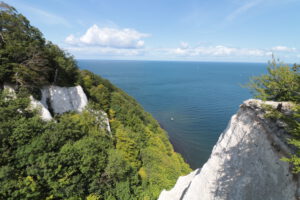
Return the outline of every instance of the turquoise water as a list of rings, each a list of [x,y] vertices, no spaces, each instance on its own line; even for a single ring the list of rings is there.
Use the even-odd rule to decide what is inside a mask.
[[[185,159],[190,165],[193,168],[201,167],[208,159],[212,149],[219,136],[226,127],[232,115],[237,111],[240,104],[245,100],[251,97],[251,93],[240,85],[247,83],[251,76],[262,74],[266,72],[266,64],[258,63],[187,62],[135,61],[110,61],[88,60],[78,60],[80,68],[89,70],[106,78],[132,96],[149,112],[158,120],[161,125],[168,133],[171,141],[176,151],[182,154]]]

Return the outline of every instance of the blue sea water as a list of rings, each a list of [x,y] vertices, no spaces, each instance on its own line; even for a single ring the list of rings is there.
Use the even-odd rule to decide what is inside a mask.
[[[156,118],[164,129],[168,132],[170,140],[176,151],[180,153],[193,169],[201,167],[208,159],[214,145],[217,141],[219,136],[226,127],[231,117],[238,109],[241,103],[252,96],[248,89],[240,86],[248,82],[250,77],[260,75],[266,73],[266,64],[260,63],[233,63],[211,62],[186,62],[152,61],[123,61],[77,60],[81,69],[87,69],[106,78],[133,97],[149,112]]]

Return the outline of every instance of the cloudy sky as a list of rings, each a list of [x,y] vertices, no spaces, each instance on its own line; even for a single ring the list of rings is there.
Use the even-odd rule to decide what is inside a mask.
[[[13,6],[30,20],[33,25],[39,28],[47,39],[52,41],[72,54],[78,59],[169,60],[218,61],[266,62],[270,59],[272,54],[286,62],[300,62],[300,13],[300,0],[159,0],[42,0],[3,0]]]

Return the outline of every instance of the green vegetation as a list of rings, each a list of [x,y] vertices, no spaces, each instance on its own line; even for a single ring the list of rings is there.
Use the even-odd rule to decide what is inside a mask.
[[[191,170],[179,154],[175,153],[166,133],[160,127],[150,114],[146,113],[136,101],[104,79],[86,70],[82,71],[77,68],[76,63],[71,56],[61,50],[57,46],[45,41],[42,35],[36,28],[31,26],[28,20],[13,8],[4,3],[0,3],[0,85],[6,82],[17,85],[17,99],[6,90],[0,90],[0,199],[39,199],[78,199],[97,200],[106,199],[110,200],[143,199],[148,200],[157,198],[162,189],[169,189],[174,185],[178,177],[187,173]],[[29,109],[29,95],[38,96],[39,87],[51,84],[63,86],[81,84],[89,99],[88,108],[80,114],[71,112],[56,116],[54,120],[47,122],[40,119],[36,112]],[[103,127],[103,122],[98,118],[101,110],[106,111],[109,116],[112,132],[108,133]]]
[[[293,164],[293,168],[295,173],[300,173],[300,65],[295,64],[291,67],[292,66],[282,63],[278,63],[274,58],[269,64],[268,70],[268,74],[258,77],[254,77],[248,85],[248,86],[254,93],[256,98],[260,98],[263,100],[288,101],[293,104],[293,112],[289,115],[285,115],[279,111],[266,106],[266,110],[270,111],[266,115],[266,117],[283,120],[287,124],[286,129],[292,136],[292,139],[289,140],[289,143],[295,146],[299,150],[294,154],[287,158],[282,159]]]
[[[273,58],[271,62],[269,62],[268,70],[268,74],[257,77],[253,77],[251,81],[248,86],[254,93],[255,97],[264,100],[286,101],[290,101],[300,103],[300,65],[289,66],[288,64],[280,63]]]
[[[67,85],[74,85],[78,77],[78,70],[75,62],[72,57],[50,42],[46,42],[41,32],[36,28],[30,25],[29,21],[24,16],[20,14],[12,7],[2,2],[0,2],[0,63],[0,82],[11,82],[28,89],[32,89],[46,84]]]

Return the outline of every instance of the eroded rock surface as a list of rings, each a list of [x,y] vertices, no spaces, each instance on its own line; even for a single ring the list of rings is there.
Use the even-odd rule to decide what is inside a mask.
[[[41,113],[39,113],[42,119],[47,121],[52,119],[52,116],[47,107],[45,106],[39,101],[35,99],[31,96],[30,97],[31,102],[31,106],[33,109],[37,109],[35,108],[39,109],[39,112]]]
[[[52,86],[45,86],[41,89],[42,97],[40,101],[39,101],[35,99],[31,96],[31,107],[40,109],[40,114],[42,119],[47,120],[51,120],[53,114],[61,114],[70,111],[80,112],[84,109],[88,102],[87,97],[83,90],[81,86],[68,87],[64,87],[54,86],[50,85]]]
[[[262,103],[278,108],[279,102],[263,102],[259,100],[248,100],[241,105],[237,114],[232,117],[226,130],[222,133],[213,149],[212,153],[208,161],[199,169],[184,177],[180,177],[172,190],[168,191],[164,190],[160,195],[159,200],[290,200],[299,199],[298,184],[298,177],[292,174],[289,164],[280,160],[284,156],[286,156],[294,150],[285,142],[288,136],[284,130],[282,122],[269,120],[264,117],[264,112],[262,108]],[[289,113],[291,105],[287,103],[281,103],[280,109],[283,112]]]
[[[35,99],[30,95],[31,103],[31,109],[38,109],[40,115],[42,119],[47,121],[52,119],[52,114],[61,114],[69,111],[82,112],[88,104],[88,99],[81,86],[67,87],[63,87],[51,85],[49,86],[44,86],[41,90],[42,95],[40,101]],[[103,127],[109,132],[111,132],[109,121],[107,114],[103,111],[98,111],[88,110],[95,114],[99,120],[103,121]],[[16,99],[15,89],[15,85],[6,83],[2,87],[11,93]]]
[[[84,109],[87,104],[88,101],[86,95],[83,90],[81,86],[69,87],[50,86],[46,86],[41,90],[42,94],[42,97],[41,102],[45,107],[49,109],[49,108],[53,110],[54,113],[61,114],[68,111],[73,111],[80,112]]]

